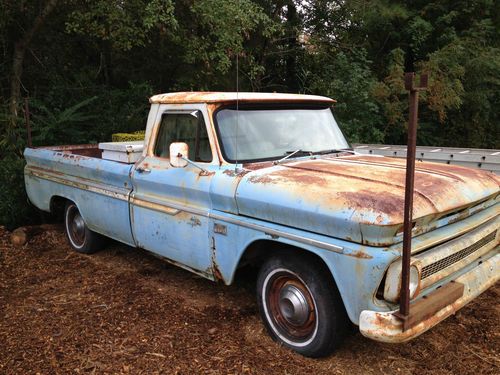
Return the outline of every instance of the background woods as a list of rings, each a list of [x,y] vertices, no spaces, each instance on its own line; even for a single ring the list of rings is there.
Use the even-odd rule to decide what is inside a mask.
[[[407,99],[403,84],[403,71],[430,72],[429,90],[422,99],[418,144],[428,145],[500,148],[499,126],[500,82],[500,8],[494,0],[460,1],[426,1],[238,0],[3,0],[0,4],[0,168],[0,224],[12,226],[34,219],[24,196],[22,151],[26,145],[25,100],[29,106],[34,145],[95,142],[109,139],[112,133],[138,130],[144,128],[148,107],[147,97],[157,92],[200,90],[236,90],[235,56],[239,55],[240,90],[248,91],[278,91],[327,95],[338,100],[336,108],[338,120],[351,142],[365,142],[399,144],[405,142]]]

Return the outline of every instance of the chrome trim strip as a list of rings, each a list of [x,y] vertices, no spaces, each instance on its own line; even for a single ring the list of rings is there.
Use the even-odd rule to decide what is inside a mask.
[[[139,207],[145,208],[164,213],[169,215],[174,216],[181,212],[182,210],[165,205],[156,203],[138,198],[134,197],[133,192],[130,199],[130,204],[132,204]]]
[[[136,194],[126,189],[114,187],[82,179],[82,178],[66,175],[63,177],[45,169],[34,167],[27,167],[25,173],[41,178],[66,185],[112,197],[113,198],[129,201],[130,194],[130,204],[141,207],[165,213],[171,215],[176,215],[182,211],[238,225],[261,232],[271,236],[276,236],[284,238],[338,253],[344,254],[344,248],[339,246],[316,240],[302,236],[285,232],[280,230],[272,229],[262,225],[256,224],[214,213],[201,209],[185,206],[170,202],[166,204],[157,199],[149,197],[146,199],[138,198]]]
[[[272,236],[276,236],[285,238],[320,248],[342,254],[344,254],[343,247],[316,240],[302,236],[284,232],[279,230],[272,229],[261,225],[246,222],[236,219],[217,214],[212,214],[212,212],[209,216],[214,219],[242,226],[259,231]]]
[[[66,175],[64,177],[49,170],[31,166],[25,168],[25,175],[30,175],[47,180],[69,186],[75,187],[79,189],[86,190],[121,200],[128,201],[130,192],[130,190],[125,189],[103,184],[78,177]]]
[[[183,206],[178,204],[169,202],[168,205],[158,200],[148,196],[146,201],[143,197],[139,198],[133,192],[130,200],[131,204],[161,212],[166,212],[165,208],[177,211],[181,211],[190,213],[237,225],[258,231],[273,236],[277,236],[334,252],[343,254],[343,247],[312,239],[302,236],[289,233],[279,230],[272,229],[262,225],[246,222],[242,220],[233,218],[215,213],[192,207]],[[178,214],[169,212],[167,214]]]
[[[208,217],[211,215],[207,210],[201,209],[196,208],[191,206],[186,206],[169,201],[168,200],[168,204],[163,200],[141,194],[137,194],[136,192],[132,192],[130,202],[137,206],[146,208],[151,209],[155,211],[162,212],[170,211],[171,212],[175,211],[179,211],[191,213],[199,216]]]

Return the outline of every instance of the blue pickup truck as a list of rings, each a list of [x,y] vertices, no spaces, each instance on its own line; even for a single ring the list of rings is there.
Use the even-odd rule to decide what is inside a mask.
[[[106,237],[149,251],[179,266],[212,280],[231,285],[238,269],[247,265],[257,268],[257,301],[264,324],[273,339],[304,355],[314,357],[328,355],[342,340],[350,319],[367,338],[387,342],[404,342],[419,335],[459,309],[499,280],[500,178],[488,172],[457,166],[416,162],[410,279],[411,311],[418,313],[411,327],[405,327],[397,314],[401,285],[401,263],[405,165],[401,159],[357,154],[348,145],[333,116],[333,100],[326,97],[288,94],[188,92],[152,96],[144,142],[26,148],[25,182],[30,201],[41,210],[63,214],[67,237],[72,248],[81,253],[91,253],[100,249]]]

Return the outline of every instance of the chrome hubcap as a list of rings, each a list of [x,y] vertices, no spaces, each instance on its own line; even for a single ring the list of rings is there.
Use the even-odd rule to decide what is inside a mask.
[[[76,206],[71,206],[67,214],[67,222],[66,222],[68,234],[73,245],[78,247],[83,245],[85,241],[85,230],[86,228],[85,223]]]
[[[297,343],[307,342],[314,334],[317,324],[317,315],[314,300],[309,290],[302,280],[292,273],[284,269],[280,269],[269,275],[265,285],[265,303],[269,312],[269,317],[273,327],[281,337],[292,342]]]
[[[302,291],[295,286],[290,284],[285,286],[280,290],[279,303],[280,311],[283,317],[291,324],[301,326],[309,319],[310,307],[308,302]]]
[[[85,228],[85,224],[83,220],[83,219],[79,213],[76,213],[73,219],[72,226],[73,231],[77,238],[81,238],[84,236]]]

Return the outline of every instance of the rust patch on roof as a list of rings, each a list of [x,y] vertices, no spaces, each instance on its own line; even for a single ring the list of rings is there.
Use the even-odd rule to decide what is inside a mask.
[[[150,103],[180,104],[189,103],[213,103],[236,102],[237,100],[240,102],[316,102],[328,104],[333,104],[336,100],[322,96],[296,94],[278,93],[234,92],[210,92],[175,92],[155,95],[150,98]]]

